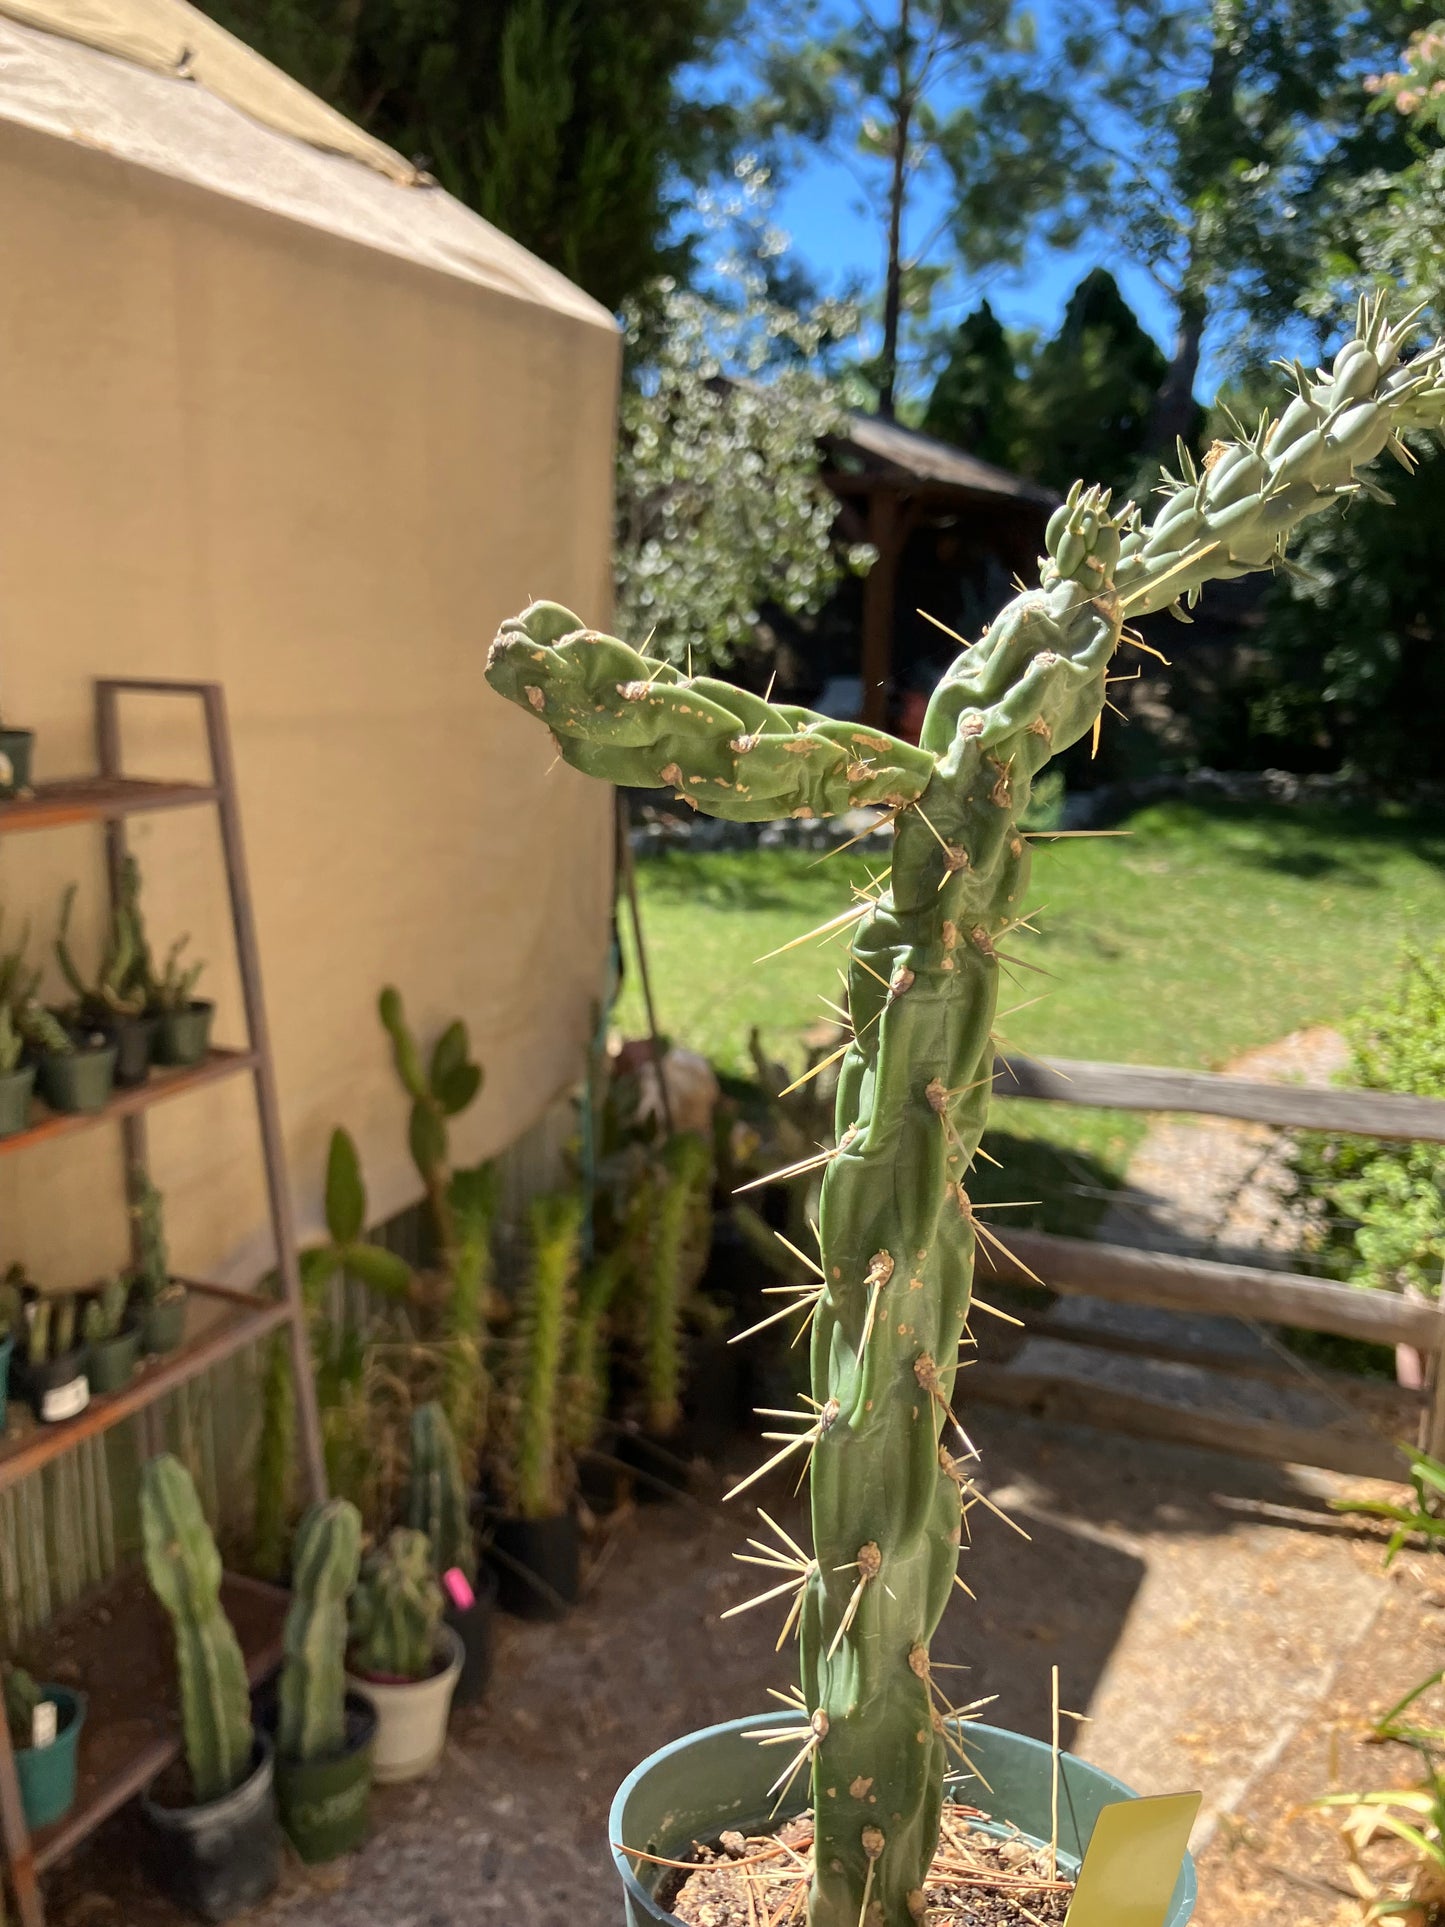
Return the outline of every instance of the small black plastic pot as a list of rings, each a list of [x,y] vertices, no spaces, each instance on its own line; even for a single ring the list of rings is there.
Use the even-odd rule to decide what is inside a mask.
[[[16,1367],[23,1393],[38,1421],[45,1424],[64,1423],[76,1417],[89,1403],[90,1389],[87,1371],[87,1348],[82,1344],[54,1358],[37,1363],[25,1358]]]
[[[0,772],[0,799],[8,798],[30,787],[34,732],[0,726]]]
[[[560,1620],[580,1599],[580,1533],[576,1517],[566,1513],[538,1521],[509,1516],[496,1521],[490,1553],[497,1578],[498,1602],[503,1610],[528,1621]]]
[[[208,1053],[214,1004],[204,1000],[195,1000],[177,1010],[162,1010],[156,1013],[156,1029],[153,1046],[153,1061],[164,1066],[189,1066],[200,1062]]]
[[[127,1324],[115,1337],[88,1344],[86,1351],[86,1371],[92,1394],[106,1394],[118,1391],[126,1385],[134,1374],[140,1349],[141,1331],[138,1321]]]
[[[279,1880],[281,1839],[275,1800],[273,1747],[267,1736],[257,1733],[251,1773],[235,1790],[218,1800],[198,1805],[176,1806],[163,1804],[157,1796],[157,1781],[145,1790],[140,1801],[152,1835],[151,1877],[168,1898],[209,1922],[221,1923],[263,1900]]]
[[[308,1865],[323,1864],[359,1848],[367,1838],[373,1770],[372,1757],[378,1722],[374,1709],[362,1695],[348,1692],[345,1702],[346,1737],[341,1751],[324,1759],[306,1762],[290,1761],[278,1755],[275,1764],[276,1799],[281,1825],[301,1859]]]
[[[158,1020],[151,1013],[132,1016],[109,1016],[97,1027],[102,1029],[116,1048],[114,1081],[117,1087],[130,1088],[142,1085],[149,1079]]]
[[[494,1568],[483,1568],[478,1575],[473,1606],[462,1610],[448,1599],[443,1622],[457,1634],[463,1649],[463,1661],[453,1698],[454,1707],[478,1704],[485,1696],[493,1670],[495,1636],[494,1621],[498,1595],[498,1579]]]
[[[173,1294],[142,1307],[140,1314],[140,1347],[147,1356],[157,1356],[176,1350],[184,1340],[188,1299],[182,1288]]]
[[[45,1052],[40,1056],[37,1069],[37,1082],[40,1094],[53,1110],[65,1113],[95,1113],[104,1109],[113,1088],[117,1050],[114,1043],[100,1033],[87,1032],[75,1037],[73,1049],[69,1053]]]
[[[35,1068],[33,1064],[22,1063],[13,1071],[0,1075],[0,1138],[14,1135],[25,1129],[28,1123],[30,1103],[35,1081]]]

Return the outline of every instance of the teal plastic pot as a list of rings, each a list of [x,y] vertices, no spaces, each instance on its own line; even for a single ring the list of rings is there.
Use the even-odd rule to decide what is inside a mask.
[[[95,1113],[103,1110],[112,1092],[117,1051],[113,1042],[91,1045],[78,1042],[69,1053],[45,1052],[39,1060],[37,1079],[41,1095],[52,1109],[64,1113]]]
[[[152,1061],[163,1066],[187,1066],[196,1064],[207,1056],[214,1006],[210,1001],[197,1000],[180,1009],[160,1011],[157,1015],[157,1025],[152,1046]]]
[[[78,1745],[86,1714],[86,1695],[57,1685],[43,1684],[38,1688],[42,1697],[57,1703],[57,1737],[48,1748],[16,1748],[15,1759],[26,1823],[32,1832],[57,1822],[68,1813],[74,1801],[77,1781]]]
[[[34,735],[31,731],[0,727],[0,799],[10,797],[30,787]]]
[[[23,1131],[28,1123],[30,1103],[35,1080],[35,1070],[32,1064],[22,1064],[14,1071],[0,1075],[0,1138],[11,1136]]]
[[[278,1754],[275,1765],[276,1794],[281,1824],[301,1859],[308,1865],[321,1864],[358,1849],[367,1838],[377,1716],[371,1704],[358,1694],[347,1693],[345,1704],[346,1739],[339,1753],[310,1762],[291,1761]]]
[[[686,1736],[650,1756],[621,1784],[608,1819],[612,1856],[623,1886],[626,1927],[655,1923],[677,1927],[676,1918],[653,1898],[653,1888],[667,1870],[629,1859],[625,1846],[665,1859],[686,1859],[694,1841],[715,1841],[724,1829],[763,1833],[807,1804],[808,1789],[800,1784],[796,1797],[770,1818],[773,1801],[768,1790],[776,1776],[778,1750],[743,1736],[769,1726],[795,1724],[797,1716],[786,1712],[733,1721]],[[1001,1827],[1012,1825],[1038,1842],[1049,1839],[1052,1756],[1048,1745],[998,1729],[969,1723],[967,1747],[992,1792],[970,1787]],[[1064,1753],[1060,1771],[1060,1859],[1066,1873],[1076,1873],[1101,1809],[1134,1796],[1128,1788],[1097,1768]],[[1164,1927],[1185,1927],[1193,1912],[1197,1891],[1192,1860],[1187,1858]]]

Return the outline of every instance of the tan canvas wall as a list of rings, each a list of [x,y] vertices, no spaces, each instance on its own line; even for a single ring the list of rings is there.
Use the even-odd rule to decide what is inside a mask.
[[[304,1219],[315,1225],[325,1143],[334,1122],[348,1122],[362,1144],[377,1217],[412,1195],[401,1102],[374,1013],[378,986],[396,981],[424,1034],[462,1013],[488,1071],[484,1097],[456,1134],[459,1154],[473,1157],[512,1140],[576,1074],[602,970],[610,880],[609,795],[553,762],[551,745],[485,688],[484,650],[499,618],[544,592],[606,617],[616,339],[605,326],[434,272],[48,135],[0,121],[0,698],[9,719],[36,728],[41,778],[91,767],[89,679],[98,673],[220,678],[229,698],[288,1146]],[[155,1167],[169,1198],[177,1265],[245,1278],[257,1263],[261,1196],[247,1091],[223,1085],[152,1113]],[[123,1258],[116,1146],[102,1133],[0,1163],[0,1262],[19,1255],[59,1288],[79,1283]],[[220,1003],[220,1040],[240,1023],[216,835],[209,815],[185,813],[137,822],[153,941],[189,928]],[[75,876],[98,912],[102,853],[91,831],[0,841],[0,896],[10,928],[29,913],[47,949],[62,883]],[[126,749],[136,771],[198,773],[201,736],[187,707],[146,700],[130,709]]]

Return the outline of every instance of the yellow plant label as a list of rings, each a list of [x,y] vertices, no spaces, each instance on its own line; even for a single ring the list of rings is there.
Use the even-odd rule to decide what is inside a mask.
[[[1203,1798],[1199,1793],[1120,1801],[1101,1810],[1085,1857],[1064,1927],[1165,1927],[1171,1901],[1182,1868],[1190,1835]]]

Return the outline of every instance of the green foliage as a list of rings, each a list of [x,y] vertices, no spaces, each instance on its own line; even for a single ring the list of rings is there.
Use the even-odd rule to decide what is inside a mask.
[[[838,503],[819,478],[819,443],[846,424],[844,387],[825,372],[829,345],[854,329],[852,310],[834,302],[791,308],[770,291],[765,269],[733,252],[717,264],[706,293],[665,282],[651,299],[625,310],[629,371],[620,402],[614,566],[618,619],[630,633],[651,636],[650,653],[673,663],[719,664],[750,645],[767,602],[793,615],[818,612],[846,569],[866,567],[872,552],[861,547],[842,552],[833,535]]]
[[[283,1633],[284,1655],[279,1687],[278,1746],[282,1759],[310,1763],[340,1754],[345,1740],[345,1654],[348,1636],[348,1601],[359,1574],[362,1519],[354,1506],[344,1500],[332,1500],[309,1510],[298,1529],[291,1575],[291,1598]]]
[[[849,932],[848,1012],[853,1032],[838,1075],[837,1140],[821,1182],[820,1280],[796,1296],[811,1321],[812,1392],[770,1458],[729,1495],[736,1498],[781,1461],[801,1466],[809,1482],[812,1556],[779,1555],[796,1580],[787,1622],[798,1626],[802,1665],[796,1754],[773,1788],[781,1803],[804,1764],[812,1765],[815,1865],[810,1902],[811,1927],[853,1927],[874,1908],[883,1922],[916,1919],[938,1834],[952,1707],[932,1675],[928,1646],[954,1590],[962,1524],[973,1503],[973,1472],[954,1452],[951,1407],[971,1302],[976,1223],[969,1186],[991,1098],[1001,951],[1018,930],[1031,856],[1016,823],[1045,764],[1096,726],[1126,617],[1196,600],[1205,583],[1279,565],[1296,526],[1348,488],[1403,428],[1445,421],[1445,380],[1437,351],[1402,366],[1400,339],[1379,307],[1361,306],[1358,335],[1317,378],[1299,370],[1296,398],[1253,436],[1219,448],[1201,473],[1184,449],[1151,519],[1077,483],[1049,522],[1039,586],[1019,594],[953,666],[930,701],[918,747],[933,763],[923,796],[906,796],[897,811],[889,879],[835,920]],[[557,642],[570,633],[554,609],[539,605],[504,631],[487,671],[495,687],[553,725],[563,755],[584,765],[614,741],[618,714],[605,700],[595,712],[595,739],[568,689],[577,665]],[[702,808],[730,814],[734,798],[688,778],[715,773],[717,730],[712,696],[685,705],[669,690],[667,734],[630,739],[627,769],[645,771],[651,741],[652,783],[680,779]],[[880,737],[879,757],[897,758],[897,746]]]
[[[468,1474],[472,1473],[485,1427],[488,1383],[483,1354],[493,1267],[491,1239],[497,1211],[499,1183],[495,1165],[489,1162],[452,1175],[449,1194],[454,1236],[449,1294],[443,1313],[446,1353],[441,1403]]]
[[[416,1408],[411,1417],[411,1450],[406,1512],[408,1526],[426,1535],[438,1577],[457,1567],[475,1584],[477,1569],[476,1545],[470,1519],[469,1489],[462,1472],[456,1442],[441,1404],[432,1402]]]
[[[44,1696],[31,1675],[21,1668],[12,1666],[5,1669],[4,1688],[5,1710],[12,1748],[16,1750],[29,1749],[34,1745],[34,1717],[39,1706],[44,1703]]]
[[[505,1359],[503,1425],[496,1468],[509,1505],[522,1518],[545,1519],[562,1512],[567,1502],[570,1467],[564,1447],[560,1412],[569,1330],[574,1313],[573,1288],[578,1266],[583,1206],[581,1195],[571,1191],[538,1195],[528,1208],[529,1265],[519,1293]]]
[[[629,1253],[621,1245],[595,1258],[580,1277],[562,1392],[561,1417],[563,1445],[574,1459],[594,1446],[607,1414],[611,1379],[609,1315],[622,1281]]]
[[[429,169],[450,192],[613,308],[686,259],[686,248],[674,238],[688,207],[690,186],[708,172],[731,135],[731,115],[704,90],[698,66],[728,34],[740,9],[734,0],[663,0],[642,10],[619,0],[504,0],[482,7],[465,0],[376,0],[364,7],[330,0],[208,0],[206,11],[373,134]]]
[[[123,1328],[129,1300],[129,1285],[122,1276],[109,1279],[99,1293],[87,1299],[83,1312],[82,1329],[86,1343],[92,1345],[104,1343],[119,1336]]]
[[[432,1552],[424,1532],[399,1527],[392,1531],[383,1546],[366,1558],[351,1606],[352,1663],[362,1674],[414,1681],[427,1677],[434,1665],[444,1606],[443,1596],[433,1570]]]
[[[1436,1545],[1445,1542],[1445,1465],[1426,1452],[1403,1445],[1401,1449],[1409,1467],[1409,1480],[1414,1496],[1413,1501],[1352,1500],[1336,1499],[1330,1501],[1331,1509],[1342,1514],[1371,1517],[1388,1521],[1393,1527],[1386,1551],[1385,1564],[1387,1571],[1412,1537],[1419,1536]]]
[[[153,980],[150,989],[150,1005],[159,1012],[175,1012],[187,1010],[194,1000],[198,981],[205,967],[200,961],[187,965],[182,963],[182,957],[191,940],[184,934],[174,941],[167,953],[161,975]]]
[[[1356,1285],[1438,1298],[1445,1264],[1445,1146],[1343,1137],[1303,1139],[1296,1155],[1296,1170],[1303,1190],[1326,1206],[1324,1254],[1332,1272]],[[1353,1087],[1445,1099],[1445,944],[1428,949],[1406,946],[1394,984],[1386,999],[1361,1011],[1349,1026],[1350,1062],[1346,1077]]]
[[[0,951],[0,1005],[7,1013],[10,1024],[26,1046],[38,1052],[67,1053],[74,1048],[65,1030],[38,1000],[41,971],[28,965],[26,958],[29,933],[28,925],[23,927],[18,941],[10,950]],[[0,911],[0,928],[3,928],[3,911]]]
[[[196,1802],[204,1805],[233,1791],[250,1773],[254,1747],[249,1687],[241,1648],[220,1604],[221,1559],[188,1472],[168,1454],[150,1461],[143,1467],[140,1494],[144,1560],[151,1587],[173,1622],[184,1748]]]
[[[398,1076],[412,1101],[408,1130],[409,1149],[426,1191],[435,1241],[444,1263],[449,1266],[458,1240],[452,1196],[448,1122],[472,1104],[482,1087],[483,1071],[471,1058],[467,1029],[458,1019],[439,1036],[427,1065],[415,1036],[408,1025],[400,993],[390,985],[381,992],[378,1005],[381,1022],[389,1035]]]
[[[986,300],[961,321],[948,339],[947,357],[936,376],[921,424],[923,431],[982,459],[1009,468],[1018,468],[1031,450],[1026,405],[1026,380],[1020,364],[1029,344],[1006,331]]]

